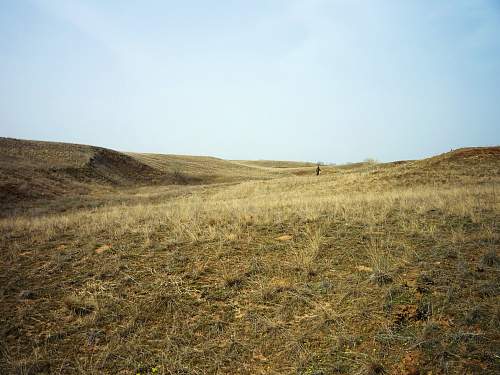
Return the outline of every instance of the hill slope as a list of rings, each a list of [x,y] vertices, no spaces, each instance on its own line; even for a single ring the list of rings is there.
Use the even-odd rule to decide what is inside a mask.
[[[263,168],[256,166],[248,165],[212,157],[197,156],[177,155],[155,154],[145,153],[128,153],[126,154],[153,168],[166,173],[171,173],[177,176],[182,176],[189,180],[205,183],[224,182],[232,182],[253,179],[264,179],[277,177],[288,174],[282,171]]]
[[[463,148],[455,150],[432,157],[405,163],[394,169],[397,178],[413,184],[417,182],[421,183],[462,184],[466,181],[477,183],[489,183],[500,175],[500,147],[479,147]]]
[[[265,179],[283,175],[278,171],[268,171],[255,167],[246,166],[216,158],[207,157],[130,153],[125,153],[99,147],[65,143],[22,140],[7,138],[0,138],[0,203],[2,207],[15,205],[16,202],[86,194],[103,189],[148,185],[199,184],[229,182],[253,179]]]
[[[288,161],[261,160],[235,160],[236,163],[243,165],[254,166],[266,168],[294,168],[307,167],[312,168],[316,167],[315,163],[308,162]]]
[[[258,180],[299,175],[314,175],[314,165],[310,163],[271,161],[230,161],[212,157],[171,155],[140,153],[125,153],[99,147],[65,143],[34,141],[0,138],[0,203],[1,207],[12,206],[21,201],[31,201],[39,199],[50,199],[63,196],[72,196],[123,187],[133,187],[149,185],[185,185],[236,182],[248,180]],[[460,183],[464,178],[486,181],[500,174],[500,147],[485,147],[460,149],[423,160],[378,164],[360,163],[351,165],[327,166],[322,167],[323,175],[338,175],[362,172],[367,172],[366,181],[380,180],[391,184],[402,185],[416,183],[446,183],[453,182]]]
[[[22,199],[47,198],[68,194],[88,193],[95,185],[120,186],[128,186],[147,183],[170,182],[175,182],[175,176],[166,174],[140,162],[132,157],[116,151],[98,147],[65,143],[32,141],[4,138],[0,138],[0,198],[2,202],[14,201]]]

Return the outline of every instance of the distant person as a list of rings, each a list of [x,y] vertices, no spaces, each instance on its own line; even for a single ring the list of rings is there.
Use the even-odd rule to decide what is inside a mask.
[[[316,170],[316,175],[319,176],[321,171],[319,164],[318,163]]]

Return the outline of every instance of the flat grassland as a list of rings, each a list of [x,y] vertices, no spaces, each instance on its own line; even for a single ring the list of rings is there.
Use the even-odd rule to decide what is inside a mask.
[[[382,164],[368,163],[347,167],[323,167],[323,175],[314,177],[314,165],[231,162],[219,159],[163,156],[147,154],[123,154],[130,166],[145,170],[153,184],[141,179],[135,184],[103,183],[101,177],[111,173],[115,164],[105,163],[107,169],[89,170],[91,156],[85,148],[81,163],[86,169],[84,178],[74,171],[83,194],[68,198],[60,169],[49,173],[33,167],[30,174],[58,184],[48,197],[33,196],[24,184],[28,171],[8,160],[17,177],[10,176],[4,196],[23,187],[22,200],[10,199],[0,220],[0,373],[161,374],[498,374],[500,370],[500,271],[499,243],[500,203],[500,147],[462,149],[424,160]],[[112,172],[124,179],[130,174]]]

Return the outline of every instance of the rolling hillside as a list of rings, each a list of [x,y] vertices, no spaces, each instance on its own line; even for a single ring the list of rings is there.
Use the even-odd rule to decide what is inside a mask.
[[[87,194],[98,186],[130,186],[148,183],[172,183],[176,181],[175,176],[166,174],[148,166],[125,154],[104,148],[82,145],[52,142],[30,141],[4,138],[0,138],[0,199],[2,203],[41,198],[50,198],[66,195]]]
[[[230,161],[212,157],[158,154],[140,153],[128,153],[126,154],[157,170],[170,174],[186,176],[187,179],[200,183],[217,183],[232,182],[253,179],[265,179],[278,177],[291,174],[285,171],[275,170],[252,165],[247,165],[237,162]]]
[[[230,182],[252,179],[262,179],[280,176],[280,172],[267,171],[254,167],[244,166],[220,159],[206,157],[129,153],[125,153],[99,147],[65,143],[22,140],[6,138],[0,138],[0,206],[13,205],[17,202],[41,199],[50,199],[63,196],[83,195],[106,189],[152,185],[185,185]]]
[[[313,168],[317,167],[315,163],[308,162],[290,161],[285,161],[263,160],[235,160],[236,163],[244,165],[261,167],[266,168],[299,168],[304,167]]]
[[[230,161],[212,157],[153,154],[143,153],[126,153],[98,147],[65,143],[34,141],[0,138],[0,207],[13,207],[19,202],[24,202],[68,196],[78,196],[124,188],[154,185],[196,185],[220,183],[233,183],[248,180],[261,180],[282,177],[313,175],[315,165],[311,163],[276,161]],[[383,180],[392,184],[409,184],[419,181],[423,183],[449,183],[451,178],[456,184],[464,178],[473,178],[486,181],[499,173],[499,163],[500,147],[461,149],[423,160],[377,164],[365,163],[322,167],[322,175],[338,175],[364,172],[368,173],[367,180]]]
[[[318,178],[310,166],[250,166],[214,158],[124,153],[88,146],[3,139],[1,143],[1,184],[11,180],[11,190],[2,190],[17,208],[35,193],[53,192],[52,199],[31,200],[31,206],[0,215],[0,374],[247,374],[358,374],[362,375],[471,374],[498,374],[500,370],[500,290],[499,221],[500,147],[463,149],[422,160],[379,164],[367,163],[325,168]],[[73,203],[67,194],[76,194],[75,189],[82,189]]]

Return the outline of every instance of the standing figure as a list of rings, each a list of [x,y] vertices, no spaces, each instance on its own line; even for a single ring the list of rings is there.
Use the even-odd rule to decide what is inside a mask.
[[[316,174],[318,177],[321,171],[319,164],[318,163],[316,170]]]

